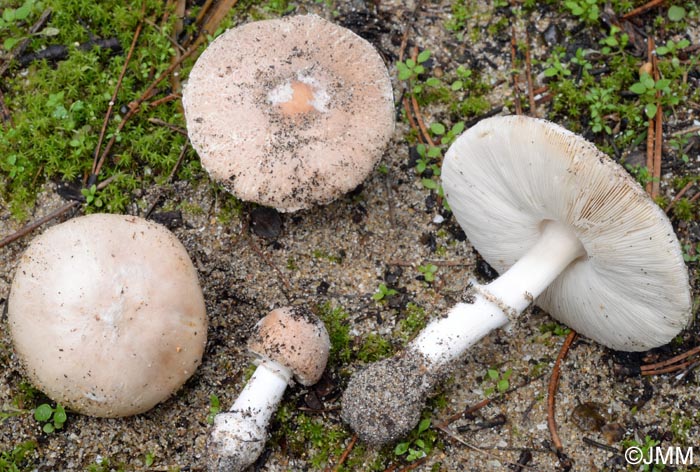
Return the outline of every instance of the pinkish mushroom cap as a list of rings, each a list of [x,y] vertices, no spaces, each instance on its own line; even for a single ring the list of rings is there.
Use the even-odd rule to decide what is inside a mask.
[[[190,139],[208,173],[239,198],[286,211],[293,211],[329,202],[358,186],[368,175],[380,158],[394,128],[394,111],[392,87],[386,66],[370,43],[348,30],[314,15],[304,15],[249,23],[226,32],[210,44],[193,67],[183,94],[183,100]]]
[[[329,336],[323,323],[309,311],[300,307],[285,307],[273,310],[256,324],[248,343],[248,349],[258,357],[257,361],[269,360],[280,364],[291,371],[299,383],[306,386],[315,384],[321,377],[326,365],[330,348]]]
[[[204,301],[195,270],[185,249],[175,236],[164,227],[133,216],[97,214],[73,219],[53,227],[34,239],[20,260],[12,285],[8,306],[8,318],[15,349],[33,383],[53,400],[83,414],[105,417],[120,417],[144,412],[167,398],[191,376],[200,363],[206,342],[207,322]]]

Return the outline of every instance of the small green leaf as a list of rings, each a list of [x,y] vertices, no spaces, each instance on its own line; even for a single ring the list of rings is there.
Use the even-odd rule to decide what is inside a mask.
[[[638,82],[629,87],[631,92],[641,95],[645,93],[647,89],[641,82]]]
[[[459,80],[457,80],[451,84],[451,88],[453,91],[457,91],[462,89],[463,87],[463,81]]]
[[[418,428],[418,432],[419,434],[425,431],[430,427],[431,422],[432,421],[428,418],[422,420],[419,424]]]
[[[436,158],[441,156],[442,152],[442,151],[439,147],[433,146],[429,148],[427,153],[427,157],[432,158]]]
[[[24,20],[28,17],[31,12],[33,5],[33,0],[28,0],[20,7],[15,10],[14,14],[15,20],[20,20],[18,21]]]
[[[434,180],[430,179],[424,178],[421,181],[422,185],[426,188],[430,190],[434,190],[438,188],[437,184]]]
[[[664,90],[668,88],[671,83],[671,79],[661,79],[656,82],[655,87],[656,90]]]
[[[41,31],[37,33],[38,35],[48,37],[59,35],[60,31],[58,28],[52,27],[48,27],[46,28],[45,28]]]
[[[36,408],[34,412],[34,416],[35,420],[42,422],[48,421],[51,417],[53,410],[50,405],[46,404],[41,404]]]
[[[49,434],[53,433],[55,430],[55,429],[54,425],[50,423],[46,423],[43,427],[42,430],[43,428],[44,433]]]
[[[452,128],[450,132],[454,135],[457,135],[461,133],[465,128],[465,122],[457,122]]]
[[[15,10],[10,8],[6,8],[3,12],[3,13],[2,17],[5,22],[9,23],[14,21],[15,19]]]
[[[646,116],[650,119],[654,118],[657,112],[657,106],[654,104],[650,103],[645,106],[645,112]]]
[[[53,417],[55,427],[60,429],[64,423],[65,423],[67,419],[67,415],[65,409],[62,405],[58,404],[55,409]]]
[[[430,125],[430,128],[431,132],[437,135],[443,135],[446,131],[445,127],[442,123],[436,122],[435,122]]]
[[[677,22],[683,20],[686,16],[686,10],[680,6],[674,5],[669,8],[668,13],[668,17],[670,21]]]
[[[11,37],[6,39],[3,43],[3,48],[7,51],[9,51],[14,48],[15,45],[20,42],[20,39]]]
[[[426,80],[425,84],[432,87],[436,87],[440,85],[440,80],[434,77],[431,77]]]
[[[498,380],[499,376],[499,372],[494,369],[488,369],[487,372],[488,377],[492,380]]]
[[[504,392],[509,389],[509,384],[508,380],[499,380],[497,384],[497,388],[499,392]]]
[[[403,442],[398,444],[397,445],[394,451],[395,455],[401,455],[405,454],[408,450],[409,446],[409,442]]]
[[[427,50],[423,50],[417,57],[417,62],[420,63],[426,62],[430,57],[431,55],[431,51]]]
[[[640,78],[640,82],[647,88],[645,89],[653,89],[655,84],[654,80],[651,76],[650,74],[645,73],[643,74],[642,74]]]

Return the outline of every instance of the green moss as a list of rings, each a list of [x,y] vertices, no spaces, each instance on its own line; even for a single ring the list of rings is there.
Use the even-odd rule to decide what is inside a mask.
[[[425,309],[413,303],[408,303],[404,317],[398,322],[395,334],[396,338],[400,340],[402,344],[406,344],[426,326],[428,319]]]
[[[365,363],[375,362],[385,358],[393,354],[394,350],[390,342],[377,333],[369,333],[363,340],[361,346],[356,355],[356,358]]]
[[[22,472],[34,469],[34,468],[30,463],[30,455],[36,448],[36,443],[33,441],[25,441],[5,451],[0,451],[0,472]]]
[[[673,208],[673,213],[675,217],[681,220],[688,221],[694,220],[696,216],[696,207],[694,202],[690,202],[688,198],[683,197],[676,202]]]
[[[54,44],[69,45],[68,57],[53,64],[42,61],[32,62],[21,76],[15,67],[4,77],[5,101],[12,115],[14,127],[0,130],[0,193],[16,218],[25,219],[43,183],[50,179],[72,182],[84,181],[91,170],[102,123],[140,17],[141,1],[121,2],[115,0],[95,3],[84,0],[49,0],[37,3],[21,32],[16,29],[0,29],[0,43],[15,34],[26,34],[26,27],[37,19],[44,8],[50,8],[53,13],[46,26],[58,34],[51,36],[34,36],[27,51],[35,51]],[[100,180],[116,177],[99,196],[105,211],[122,212],[131,200],[133,189],[156,185],[169,175],[185,142],[184,137],[163,127],[152,124],[148,120],[154,118],[183,127],[184,123],[178,103],[173,101],[154,107],[145,107],[125,125],[102,169]],[[156,76],[169,67],[174,50],[168,37],[175,19],[172,14],[170,21],[160,28],[145,25],[117,98],[105,141],[109,139],[122,118],[123,107],[137,99]],[[116,55],[105,49],[80,50],[76,45],[89,41],[93,36],[102,39],[117,38],[123,51]],[[148,0],[147,15],[152,18],[162,18],[164,2]],[[190,177],[195,154],[190,151],[182,167]],[[82,18],[89,9],[90,13],[88,28],[76,27],[76,18]]]
[[[352,351],[349,318],[347,313],[342,307],[334,307],[328,302],[318,306],[317,313],[319,317],[324,323],[328,332],[331,343],[329,358],[328,366],[337,367],[348,362],[352,356]]]

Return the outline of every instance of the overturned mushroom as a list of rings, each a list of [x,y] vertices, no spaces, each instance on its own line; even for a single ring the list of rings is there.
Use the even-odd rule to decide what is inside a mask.
[[[306,387],[317,382],[325,369],[330,347],[329,336],[322,322],[307,310],[299,307],[287,307],[274,310],[257,323],[248,343],[248,348],[255,356],[256,370],[229,411],[216,415],[208,446],[208,470],[223,472],[240,471],[253,463],[262,452],[267,436],[267,425],[282,398],[286,388],[293,378]]]
[[[473,284],[464,303],[457,304],[447,315],[430,323],[399,358],[385,360],[355,374],[344,394],[342,416],[365,441],[378,444],[393,441],[410,430],[418,421],[421,407],[440,371],[485,335],[515,319],[533,301],[568,326],[610,348],[629,351],[642,351],[668,343],[689,322],[691,302],[687,273],[680,246],[666,215],[625,171],[585,140],[550,122],[519,116],[486,119],[458,137],[446,154],[442,172],[444,191],[456,218],[472,244],[491,265],[503,274],[487,285]],[[406,394],[383,383],[381,375],[408,361],[411,367],[405,370],[417,386],[412,395],[421,400],[398,409],[393,404]]]
[[[206,341],[207,323],[204,301],[195,270],[185,249],[173,234],[161,226],[133,216],[96,214],[77,218],[52,227],[34,240],[20,259],[11,288],[8,305],[8,320],[15,349],[31,381],[52,399],[82,414],[105,417],[120,417],[144,412],[167,398],[191,376],[200,363]]]
[[[387,69],[377,52],[369,43],[352,32],[314,15],[302,15],[249,23],[227,31],[210,44],[192,69],[183,96],[188,133],[205,169],[237,197],[284,211],[293,211],[329,202],[358,186],[367,176],[380,158],[394,128],[393,92]]]

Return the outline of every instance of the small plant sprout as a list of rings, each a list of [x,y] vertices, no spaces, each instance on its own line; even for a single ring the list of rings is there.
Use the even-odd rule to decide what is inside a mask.
[[[670,342],[690,320],[691,302],[687,271],[680,246],[668,218],[628,173],[584,139],[552,123],[523,116],[487,118],[461,135],[446,152],[442,176],[445,193],[455,216],[470,241],[484,259],[502,275],[486,285],[471,283],[462,302],[428,324],[404,351],[355,373],[344,392],[341,417],[366,441],[376,445],[394,441],[414,428],[433,385],[464,352],[492,330],[505,326],[534,302],[580,334],[616,350],[643,351]],[[487,373],[499,391],[507,387],[509,373]]]
[[[39,422],[43,424],[42,430],[47,434],[53,433],[56,429],[62,429],[67,417],[64,407],[58,403],[54,409],[48,404],[45,403],[38,406],[34,411],[33,417]]]
[[[388,288],[386,284],[381,283],[378,288],[376,292],[372,295],[372,299],[378,302],[385,301],[389,297],[396,295],[398,293],[396,289]]]
[[[410,433],[406,440],[398,443],[394,449],[394,454],[398,456],[405,456],[406,461],[411,462],[415,461],[427,456],[431,451],[436,438],[436,434],[430,430],[431,418],[425,418],[419,422],[418,426]]]
[[[502,372],[494,368],[488,368],[485,378],[485,382],[489,384],[488,386],[484,388],[484,394],[489,397],[495,393],[499,395],[504,393],[510,388],[510,378],[512,374],[512,369],[508,369]]]
[[[428,263],[418,267],[417,269],[422,275],[425,281],[429,283],[435,281],[435,276],[437,272],[438,268],[435,264]]]
[[[217,395],[211,393],[210,398],[210,402],[209,411],[206,418],[208,424],[213,424],[216,416],[221,410],[220,401]]]
[[[214,417],[214,426],[208,444],[208,466],[210,471],[227,472],[242,471],[254,462],[262,451],[267,437],[267,426],[272,415],[276,410],[287,386],[294,378],[304,386],[312,385],[319,380],[326,366],[330,347],[329,336],[323,323],[307,310],[299,307],[287,307],[274,310],[257,323],[248,342],[248,350],[255,355],[256,370],[228,412],[220,413]]]

